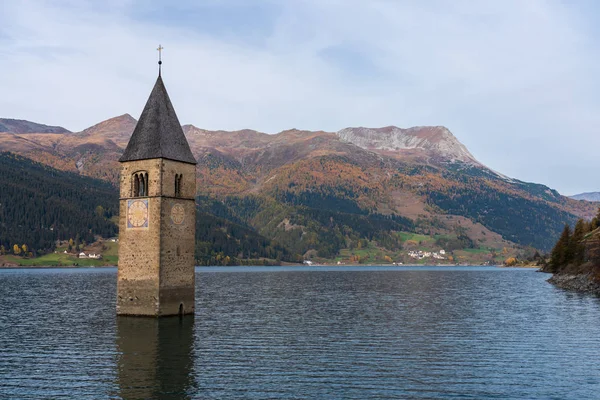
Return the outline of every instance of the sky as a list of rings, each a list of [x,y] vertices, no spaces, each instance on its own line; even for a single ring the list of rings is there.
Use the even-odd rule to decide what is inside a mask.
[[[290,129],[337,131],[346,127],[363,127],[443,125],[450,129],[480,162],[499,172],[521,180],[545,184],[567,195],[588,191],[600,191],[599,163],[600,135],[600,4],[592,0],[413,0],[184,0],[172,1],[0,0],[0,117],[22,119],[80,131],[103,120],[127,113],[138,118],[157,76],[157,46],[163,45],[163,77],[181,122],[212,130],[253,129],[271,134]]]

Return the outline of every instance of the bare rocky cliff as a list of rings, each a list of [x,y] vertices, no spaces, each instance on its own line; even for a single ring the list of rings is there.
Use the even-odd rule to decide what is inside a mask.
[[[337,134],[341,140],[351,143],[368,150],[383,152],[389,155],[394,153],[398,156],[408,156],[418,157],[433,161],[444,162],[454,162],[458,161],[471,164],[481,165],[460,141],[446,128],[442,126],[426,126],[404,129],[393,126],[381,128],[347,128],[340,130]]]

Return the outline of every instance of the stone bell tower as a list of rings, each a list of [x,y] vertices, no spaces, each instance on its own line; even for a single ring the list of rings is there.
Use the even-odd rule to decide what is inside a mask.
[[[120,196],[119,251],[117,295],[117,315],[151,316],[156,317],[174,315],[193,314],[195,309],[195,276],[194,272],[195,228],[196,161],[191,151],[166,90],[159,70],[158,78],[123,155],[120,159]]]

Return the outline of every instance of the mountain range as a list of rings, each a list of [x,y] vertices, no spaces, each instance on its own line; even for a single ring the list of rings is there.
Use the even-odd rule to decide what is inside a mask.
[[[588,193],[583,193],[575,195],[569,197],[576,200],[581,200],[595,202],[600,202],[600,192],[586,192]]]
[[[15,133],[21,134],[34,133],[69,133],[71,132],[62,127],[55,126],[51,126],[30,122],[30,121],[14,119],[0,119],[0,132]]]
[[[431,236],[439,244],[453,241],[474,249],[498,249],[530,246],[543,250],[551,248],[566,223],[573,224],[579,217],[590,218],[596,214],[597,204],[568,198],[545,186],[509,178],[486,167],[444,126],[428,126],[403,129],[393,126],[379,128],[349,127],[336,132],[287,130],[273,135],[252,130],[228,131],[210,131],[186,124],[183,128],[197,162],[197,176],[200,211],[220,220],[253,231],[270,242],[269,246],[286,249],[287,254],[304,255],[311,252],[331,258],[366,241],[391,251],[412,246],[398,232],[411,232]],[[0,119],[0,151],[9,151],[58,169],[104,180],[116,185],[119,171],[118,161],[135,127],[136,119],[126,114],[99,123],[80,132],[23,121]]]

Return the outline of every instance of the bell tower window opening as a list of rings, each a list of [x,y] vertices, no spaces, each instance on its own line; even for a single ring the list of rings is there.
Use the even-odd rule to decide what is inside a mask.
[[[138,174],[134,174],[133,177],[133,190],[132,197],[137,197],[139,193],[139,179]]]
[[[181,192],[182,178],[182,174],[175,174],[175,183],[174,181],[175,187],[175,197],[181,197]]]
[[[144,196],[145,194],[145,181],[144,174],[141,174],[140,176],[140,180],[139,191],[138,196]]]
[[[148,172],[139,172],[134,174],[132,178],[133,182],[133,197],[141,197],[148,196]]]

